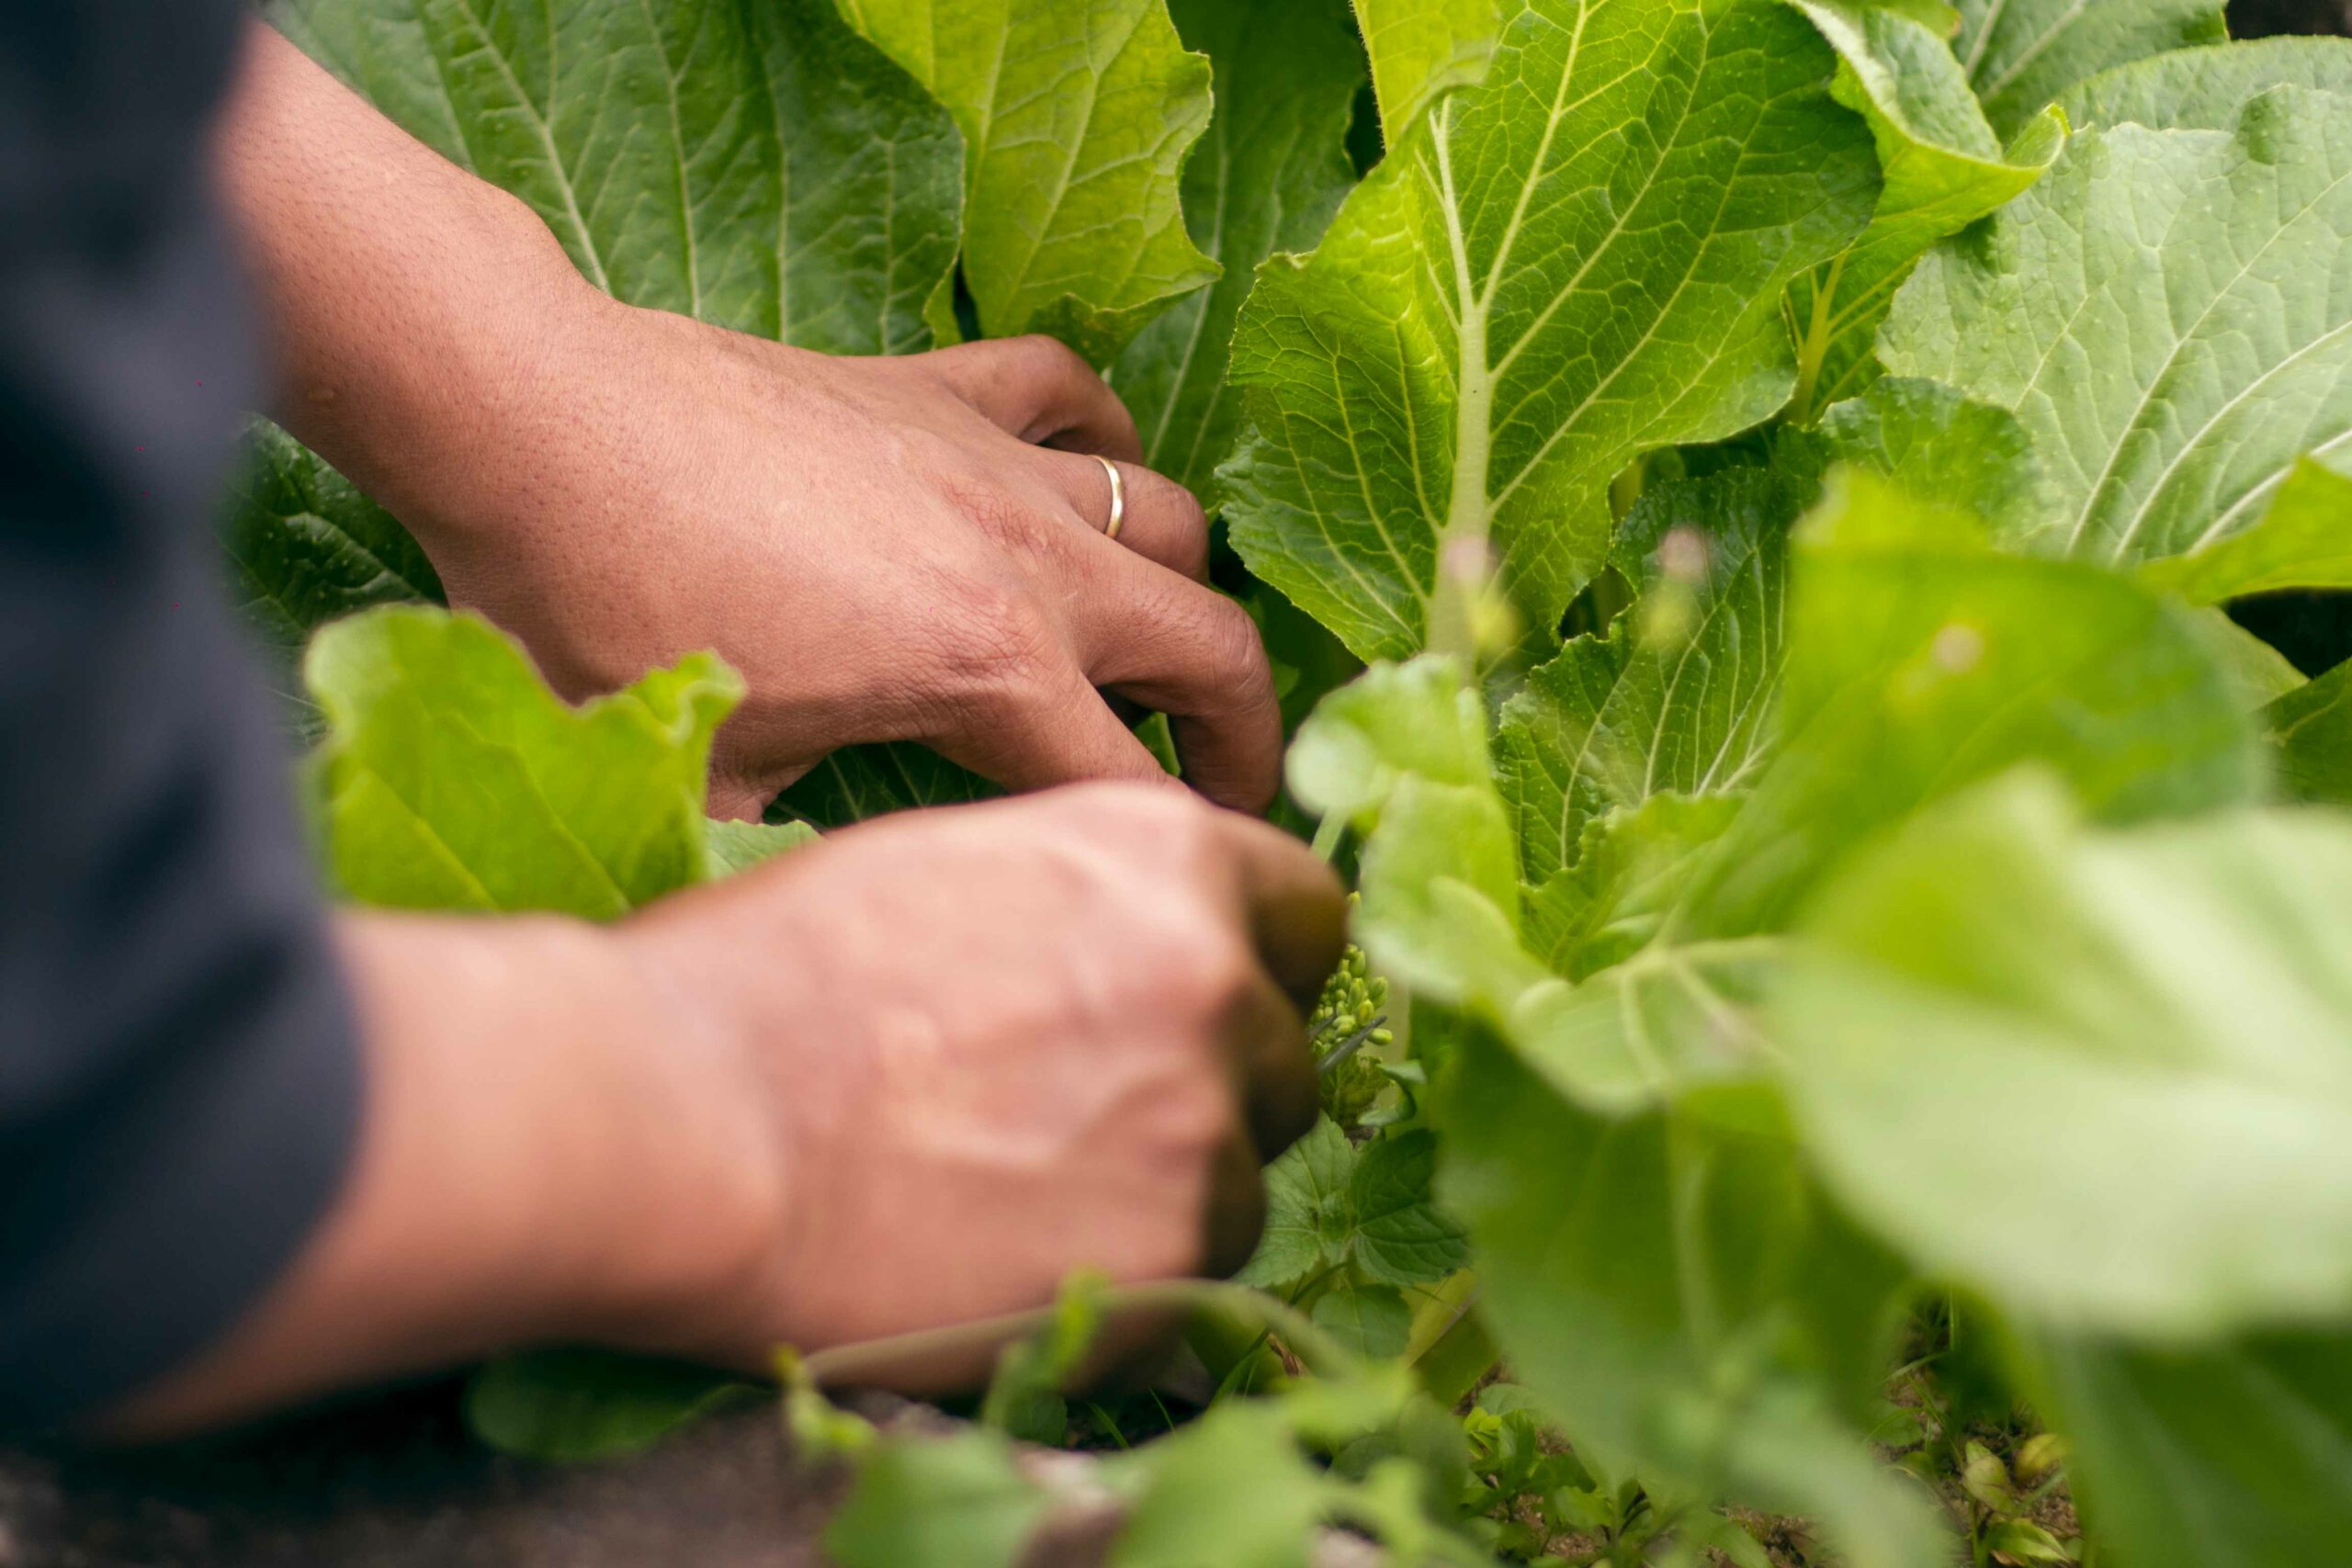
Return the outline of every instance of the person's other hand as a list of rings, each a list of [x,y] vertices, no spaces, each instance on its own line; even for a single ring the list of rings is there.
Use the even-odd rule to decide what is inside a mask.
[[[710,805],[715,814],[747,817],[834,747],[910,739],[1016,790],[1090,779],[1158,780],[1161,770],[1099,693],[1169,714],[1189,782],[1219,804],[1261,810],[1278,787],[1282,728],[1266,657],[1247,613],[1206,586],[1207,526],[1191,493],[1142,467],[1134,424],[1112,390],[1073,352],[1045,337],[983,343],[889,360],[828,357],[608,300],[579,287],[540,364],[480,417],[477,460],[383,476],[458,604],[477,607],[524,639],[557,687],[576,697],[613,689],[690,649],[715,648],[747,677],[749,699],[719,736]],[[1096,453],[1120,463],[1125,496],[1122,535],[1107,539],[1112,482]]]
[[[1014,789],[1081,780],[1164,778],[1098,691],[1169,714],[1190,783],[1219,804],[1261,808],[1276,791],[1281,733],[1267,661],[1248,615],[1204,585],[1207,536],[1199,505],[1182,488],[1146,470],[1129,414],[1083,361],[1049,339],[1004,340],[893,359],[839,359],[616,303],[588,285],[531,210],[414,141],[269,29],[255,24],[243,82],[223,134],[220,173],[275,316],[285,423],[415,531],[453,597],[521,636],[555,684],[575,698],[615,689],[689,651],[715,648],[747,677],[749,699],[721,734],[712,809],[744,817],[830,750],[859,741],[917,739]],[[1120,539],[1105,539],[1113,488],[1102,464],[1089,453],[1122,463],[1127,509]]]
[[[1106,786],[888,820],[842,833],[760,872],[662,903],[625,927],[622,939],[662,987],[700,1002],[752,1077],[773,1121],[784,1217],[751,1240],[739,1289],[690,1302],[684,1319],[650,1325],[659,1348],[760,1363],[777,1341],[812,1349],[1041,1305],[1073,1268],[1095,1267],[1118,1282],[1231,1271],[1249,1258],[1263,1219],[1260,1167],[1311,1126],[1319,1100],[1301,1020],[1340,954],[1345,914],[1337,882],[1301,845],[1272,829],[1162,791]]]

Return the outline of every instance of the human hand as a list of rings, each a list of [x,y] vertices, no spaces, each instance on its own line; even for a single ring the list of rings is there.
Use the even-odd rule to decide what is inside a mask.
[[[746,1237],[741,1289],[688,1302],[646,1325],[657,1348],[762,1365],[775,1342],[813,1348],[953,1324],[1042,1304],[1075,1267],[1095,1268],[1118,1282],[1231,1271],[1249,1258],[1263,1219],[1260,1167],[1313,1124],[1318,1094],[1301,1020],[1340,953],[1345,911],[1337,882],[1302,846],[1272,829],[1159,792],[1123,785],[893,819],[841,833],[768,869],[662,903],[624,928],[623,942],[671,995],[700,998],[774,1120],[782,1217]]]
[[[341,921],[368,1066],[365,1121],[344,1192],[288,1274],[220,1344],[113,1413],[112,1431],[146,1437],[208,1425],[327,1391],[539,1343],[601,1343],[766,1371],[777,1344],[816,1349],[1043,1305],[1072,1269],[1093,1267],[1119,1283],[1234,1269],[1253,1248],[1263,1213],[1259,1166],[1311,1125],[1318,1097],[1300,1018],[1343,943],[1338,885],[1305,848],[1272,829],[1160,789],[1105,785],[899,818],[843,831],[764,868],[666,900],[615,928],[539,917],[483,920],[365,912]]]
[[[1080,358],[1047,338],[984,343],[897,359],[834,358],[615,303],[581,287],[531,384],[480,426],[484,459],[397,477],[401,504],[457,604],[476,607],[523,638],[556,686],[575,697],[613,689],[692,649],[715,648],[747,677],[748,698],[718,739],[711,809],[747,818],[829,750],[853,742],[913,739],[1014,789],[1090,779],[1160,780],[1161,770],[1097,690],[1170,715],[1188,780],[1215,801],[1254,811],[1276,790],[1283,733],[1267,661],[1248,614],[1205,586],[1206,524],[1190,493],[1136,464],[1140,449],[1127,412]],[[1098,452],[1123,463],[1125,524],[1116,543],[1104,537],[1112,485],[1100,461]]]
[[[1086,779],[1165,779],[1097,691],[1169,714],[1190,783],[1220,804],[1261,808],[1278,787],[1280,718],[1265,656],[1247,613],[1204,586],[1206,532],[1199,506],[1183,489],[1140,468],[1136,429],[1114,393],[1073,354],[1043,338],[981,344],[895,359],[837,359],[615,302],[586,284],[531,210],[413,140],[266,28],[255,23],[243,81],[223,134],[220,172],[274,315],[282,376],[281,419],[414,531],[452,596],[521,636],[557,688],[576,698],[617,688],[689,651],[715,648],[746,676],[750,694],[718,738],[711,809],[745,818],[830,750],[854,742],[913,739],[1014,789]],[[1087,452],[1123,462],[1127,513],[1119,541],[1105,539],[1112,485]]]

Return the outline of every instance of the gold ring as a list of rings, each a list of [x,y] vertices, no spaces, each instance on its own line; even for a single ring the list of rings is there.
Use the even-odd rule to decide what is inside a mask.
[[[1125,497],[1123,472],[1114,461],[1097,455],[1096,460],[1101,463],[1109,478],[1111,495],[1109,517],[1103,530],[1104,538],[1113,541],[1117,541],[1124,526],[1125,509]]]

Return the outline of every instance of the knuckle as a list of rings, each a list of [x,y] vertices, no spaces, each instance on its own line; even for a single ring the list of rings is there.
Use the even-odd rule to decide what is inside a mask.
[[[1257,705],[1273,698],[1271,668],[1257,625],[1237,602],[1219,595],[1204,607],[1199,630],[1205,656],[1222,691],[1236,705]]]
[[[951,468],[940,474],[935,481],[938,491],[951,510],[990,542],[1002,546],[1024,544],[1038,532],[1038,520],[1032,507],[998,482]]]
[[[1019,586],[989,578],[957,580],[943,595],[938,620],[952,679],[961,694],[1000,706],[1027,705],[1053,671],[1056,639],[1049,621],[1028,592]]]
[[[1054,379],[1098,379],[1095,371],[1082,356],[1059,340],[1042,333],[1030,333],[1010,341],[1007,351],[1027,373]]]

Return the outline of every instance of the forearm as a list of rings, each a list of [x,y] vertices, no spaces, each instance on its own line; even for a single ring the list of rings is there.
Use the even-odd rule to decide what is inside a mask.
[[[251,24],[243,71],[221,129],[217,159],[222,190],[267,306],[280,381],[277,418],[413,526],[455,527],[481,520],[452,515],[451,497],[494,494],[495,469],[514,457],[492,433],[507,429],[571,321],[604,300],[576,272],[553,236],[524,203],[451,164],[397,127],[266,25]]]
[[[516,1345],[575,1339],[694,1348],[693,1312],[743,1295],[743,1257],[763,1255],[779,1193],[771,1148],[718,1040],[704,1037],[650,986],[613,933],[555,919],[492,922],[356,915],[342,919],[338,932],[362,1022],[368,1086],[361,1139],[344,1190],[301,1258],[232,1333],[195,1363],[117,1412],[107,1426],[120,1435],[152,1435],[216,1423],[333,1390],[447,1365]]]

